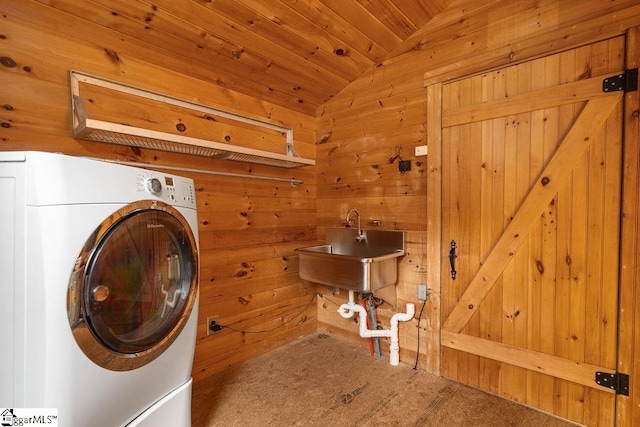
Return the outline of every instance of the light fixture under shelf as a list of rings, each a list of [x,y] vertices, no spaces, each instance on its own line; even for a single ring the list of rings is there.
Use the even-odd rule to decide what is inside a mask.
[[[73,127],[74,138],[194,155],[288,168],[315,164],[314,160],[300,157],[293,148],[293,133],[292,129],[265,122],[149,91],[121,84],[75,71],[71,71],[71,83]],[[106,121],[89,118],[83,99],[80,95],[80,82],[86,83],[164,103],[201,112],[209,115],[223,117],[227,119],[281,133],[285,138],[285,154],[277,153],[175,134]]]

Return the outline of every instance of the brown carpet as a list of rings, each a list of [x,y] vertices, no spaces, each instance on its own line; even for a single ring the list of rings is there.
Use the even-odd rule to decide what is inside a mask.
[[[301,339],[198,382],[194,385],[192,427],[222,426],[371,426],[489,426],[493,427],[534,426],[560,427],[575,425],[518,404],[424,372],[402,363],[396,367],[389,365],[387,358],[378,359],[369,355],[364,338],[362,347],[321,332]]]

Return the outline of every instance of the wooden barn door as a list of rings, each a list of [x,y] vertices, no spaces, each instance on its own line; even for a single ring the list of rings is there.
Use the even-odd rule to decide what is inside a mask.
[[[608,80],[613,86],[603,92],[603,81],[624,71],[624,37],[620,37],[443,85],[441,95],[442,144],[442,231],[441,288],[442,300],[441,371],[442,375],[586,425],[613,425],[615,417],[615,392],[595,382],[596,372],[612,375],[616,371],[622,142],[622,92],[617,91],[615,78]]]

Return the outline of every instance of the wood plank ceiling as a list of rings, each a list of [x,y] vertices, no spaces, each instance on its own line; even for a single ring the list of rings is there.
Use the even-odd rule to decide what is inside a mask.
[[[48,6],[122,34],[123,40],[154,52],[147,59],[152,62],[169,57],[161,65],[189,75],[196,69],[205,69],[197,77],[214,82],[223,87],[314,116],[316,109],[365,71],[383,61],[387,54],[446,7],[452,0],[84,0],[35,0]]]

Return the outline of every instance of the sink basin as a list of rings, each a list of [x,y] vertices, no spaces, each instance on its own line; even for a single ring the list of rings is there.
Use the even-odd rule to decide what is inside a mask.
[[[365,238],[361,241],[357,241],[357,230],[344,228],[327,228],[326,233],[326,244],[295,249],[299,256],[299,274],[302,279],[334,287],[366,293],[372,293],[382,288],[393,285],[397,282],[397,259],[405,254],[405,232],[399,231],[373,230],[364,230]]]

